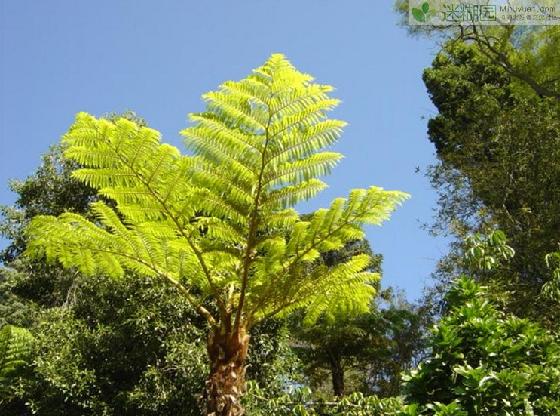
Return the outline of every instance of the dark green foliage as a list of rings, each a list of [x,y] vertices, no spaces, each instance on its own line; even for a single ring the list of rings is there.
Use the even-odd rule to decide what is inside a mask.
[[[135,277],[125,278],[119,281],[100,277],[77,280],[67,306],[63,308],[54,308],[43,313],[36,331],[37,345],[34,360],[34,375],[29,380],[22,398],[29,403],[29,407],[43,415],[89,415],[107,414],[130,415],[198,415],[197,396],[202,390],[205,371],[205,339],[191,308],[174,290],[151,280]]]
[[[409,402],[419,404],[423,414],[482,415],[557,415],[560,408],[560,348],[554,336],[532,322],[502,313],[493,304],[489,303],[483,288],[470,279],[460,278],[445,298],[451,310],[435,328],[429,342],[430,357],[406,378],[405,391]],[[448,406],[447,412],[439,413],[434,410],[437,406]]]
[[[507,237],[504,232],[500,230],[496,230],[487,235],[482,235],[477,233],[468,237],[465,242],[465,247],[466,251],[465,256],[466,267],[474,271],[490,271],[501,266],[503,262],[507,262],[515,255],[515,251],[507,244]]]
[[[13,269],[0,268],[0,327],[7,325],[14,325],[24,327],[30,327],[34,321],[38,309],[36,305],[27,301],[16,294],[20,284],[26,281],[26,274],[17,271]]]
[[[509,293],[509,309],[517,314],[547,321],[551,325],[558,313],[558,308],[549,303],[546,309],[550,312],[543,317],[539,295],[544,283],[550,280],[551,274],[545,263],[545,256],[557,248],[560,225],[560,148],[557,141],[560,136],[560,103],[555,98],[543,98],[488,58],[477,46],[458,42],[449,42],[424,73],[424,80],[439,114],[428,122],[429,139],[435,144],[440,164],[432,168],[429,175],[440,195],[438,227],[453,234],[462,240],[472,232],[487,232],[496,228],[503,230],[516,254],[513,259],[490,273],[477,273],[477,277]],[[458,271],[466,271],[461,266],[461,253],[465,248],[460,242],[441,270],[445,280]]]
[[[29,408],[47,416],[53,415],[196,415],[200,414],[199,401],[207,371],[204,326],[187,302],[175,290],[157,281],[135,277],[126,277],[120,280],[99,277],[81,278],[75,282],[65,307],[51,309],[42,313],[36,330],[37,348],[34,358],[34,373],[25,381],[21,401],[29,403]],[[292,365],[281,322],[266,322],[254,328],[254,343],[250,357],[248,374],[271,392],[278,391],[283,378],[289,370],[283,365]]]
[[[425,353],[425,339],[427,329],[431,321],[423,306],[413,305],[391,293],[386,302],[389,304],[371,318],[377,323],[377,332],[373,333],[373,347],[366,356],[364,362],[364,368],[368,368],[367,383],[368,392],[372,392],[382,397],[398,396],[401,392],[401,374],[415,367]]]
[[[370,312],[352,317],[342,318],[329,322],[323,319],[311,327],[295,323],[292,328],[294,335],[294,348],[304,365],[304,372],[311,386],[316,390],[315,394],[324,397],[331,397],[331,392],[338,396],[355,392],[372,393],[385,397],[398,395],[400,391],[400,373],[411,368],[422,353],[424,340],[422,332],[425,328],[425,313],[419,308],[412,305],[395,295],[390,289],[383,292]]]
[[[251,330],[252,345],[249,351],[247,363],[247,378],[253,382],[258,384],[261,388],[266,389],[267,393],[272,396],[282,394],[286,384],[302,381],[301,370],[302,363],[291,347],[290,334],[288,327],[285,320],[273,319],[268,319],[256,325]]]

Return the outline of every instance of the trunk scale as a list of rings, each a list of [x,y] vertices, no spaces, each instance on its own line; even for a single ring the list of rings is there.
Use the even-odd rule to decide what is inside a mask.
[[[210,373],[206,383],[205,395],[206,401],[206,416],[243,416],[245,412],[240,400],[245,390],[245,364],[249,342],[249,337],[242,327],[238,332],[231,333],[211,331],[208,337],[207,348],[210,365]]]

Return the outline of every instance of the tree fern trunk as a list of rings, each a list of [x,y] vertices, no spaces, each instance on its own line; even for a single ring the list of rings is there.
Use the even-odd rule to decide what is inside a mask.
[[[345,392],[344,373],[344,369],[342,365],[340,357],[331,357],[331,369],[332,383],[333,389],[335,396],[340,397],[344,396]]]
[[[240,402],[241,397],[245,389],[245,363],[249,341],[249,337],[243,328],[238,333],[229,333],[225,331],[219,333],[211,331],[208,338],[207,348],[211,366],[209,376],[206,383],[206,415],[211,416],[240,416],[244,414],[244,409]]]

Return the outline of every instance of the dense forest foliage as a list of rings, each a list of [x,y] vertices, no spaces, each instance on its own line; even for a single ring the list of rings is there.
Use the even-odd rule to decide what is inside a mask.
[[[0,289],[0,415],[42,415],[402,415],[560,415],[560,349],[558,323],[560,316],[560,54],[560,27],[465,27],[411,29],[411,34],[439,39],[440,49],[422,77],[437,113],[427,121],[427,138],[434,146],[438,161],[425,172],[438,194],[437,214],[428,230],[453,237],[449,253],[442,258],[424,298],[412,305],[400,291],[383,286],[382,258],[364,237],[364,225],[380,225],[407,195],[374,187],[334,200],[329,208],[302,214],[292,208],[315,195],[326,186],[322,180],[342,157],[326,149],[340,137],[345,123],[326,116],[338,103],[330,86],[317,84],[277,53],[244,80],[226,83],[204,96],[206,111],[191,115],[191,125],[183,131],[189,155],[163,143],[145,120],[131,112],[96,117],[81,113],[60,144],[53,144],[31,176],[9,183],[17,202],[1,208],[0,233],[10,243],[1,253]],[[396,1],[396,11],[408,12],[407,1]]]

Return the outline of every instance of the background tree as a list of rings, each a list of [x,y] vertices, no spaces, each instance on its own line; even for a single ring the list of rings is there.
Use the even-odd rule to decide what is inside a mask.
[[[363,327],[364,317],[346,314],[324,314],[315,322],[311,325],[303,318],[304,311],[302,310],[290,319],[292,323],[291,329],[294,334],[294,347],[305,364],[306,374],[311,380],[311,384],[316,388],[323,384],[325,375],[322,370],[326,368],[330,375],[332,390],[335,395],[340,397],[345,394],[345,380],[346,371],[355,365],[355,359],[365,351],[369,345],[368,334]],[[372,260],[368,268],[370,272],[380,274],[382,256],[374,255],[368,242],[366,239],[347,242],[343,248],[322,253],[319,264],[324,265],[331,268],[346,262],[356,255],[363,254],[370,256]],[[379,283],[375,282],[377,292],[379,288]],[[311,218],[308,214],[304,219]]]
[[[312,326],[307,326],[300,319],[294,327],[294,348],[300,358],[307,378],[317,397],[329,399],[332,393],[339,397],[358,392],[385,397],[400,395],[401,373],[410,370],[422,354],[423,346],[424,313],[418,308],[399,298],[389,289],[382,292],[378,299],[373,303],[369,312],[354,316],[335,317],[335,319],[322,318]]]
[[[31,410],[46,415],[92,415],[111,414],[134,415],[200,415],[197,401],[206,371],[203,331],[199,329],[198,317],[187,302],[172,289],[152,280],[129,275],[116,282],[105,277],[93,277],[79,281],[72,293],[71,305],[42,311],[41,318],[34,331],[37,347],[33,358],[34,374],[26,383],[25,398]]]
[[[455,25],[439,26],[425,25],[417,26],[408,24],[409,6],[410,0],[396,0],[394,4],[395,10],[400,14],[402,19],[401,23],[413,35],[427,36],[445,43],[458,45],[465,44],[473,45],[495,66],[502,68],[510,76],[518,81],[521,88],[536,94],[541,97],[560,101],[560,59],[557,53],[557,46],[560,39],[560,29],[554,25],[537,25],[529,26],[516,24],[517,22],[501,22],[501,24],[487,25],[482,21],[462,22]],[[540,0],[532,4],[535,14],[554,19],[546,9],[555,7],[554,0]],[[442,11],[446,5],[445,1],[431,0],[430,9],[437,13]],[[528,6],[520,3],[516,5]]]
[[[548,314],[543,317],[540,295],[543,284],[551,279],[551,272],[544,261],[547,254],[555,250],[558,242],[560,195],[557,191],[560,176],[557,140],[560,135],[560,104],[553,98],[540,97],[501,67],[494,64],[480,51],[478,46],[451,42],[439,53],[431,67],[425,71],[424,79],[431,97],[439,112],[428,124],[429,139],[435,144],[439,162],[428,174],[440,194],[438,226],[451,232],[462,239],[471,233],[499,228],[507,234],[509,243],[517,255],[500,269],[478,276],[502,286],[503,290],[511,293],[510,302],[511,310],[521,315],[548,319],[553,322],[558,310],[553,304],[547,305]],[[460,242],[446,264],[460,266],[459,258],[466,247]],[[456,272],[444,269],[443,276]]]
[[[301,221],[291,206],[316,194],[326,185],[317,177],[327,174],[340,158],[339,154],[320,150],[336,141],[344,122],[326,119],[325,112],[338,103],[326,95],[332,88],[312,83],[312,78],[295,70],[282,55],[274,55],[244,81],[224,83],[219,91],[206,94],[207,112],[191,115],[194,125],[183,132],[195,156],[182,156],[172,145],[160,144],[158,133],[122,118],[114,123],[81,113],[64,139],[66,157],[86,167],[75,172],[75,177],[97,189],[100,194],[115,201],[118,211],[100,201],[91,205],[96,217],[95,223],[80,215],[65,213],[58,217],[40,216],[34,218],[27,231],[29,255],[57,260],[67,268],[76,267],[83,273],[122,276],[127,269],[141,275],[162,278],[177,288],[209,325],[208,350],[210,365],[207,393],[207,412],[226,415],[243,414],[238,398],[244,389],[245,363],[249,342],[249,330],[262,319],[305,306],[313,318],[332,308],[354,310],[365,309],[374,290],[366,283],[376,277],[365,271],[370,261],[367,255],[356,256],[346,263],[333,268],[317,267],[309,274],[309,267],[323,252],[339,248],[347,241],[363,238],[362,224],[380,224],[407,195],[375,188],[352,191],[348,199],[335,199],[330,208],[317,211],[311,221]],[[204,305],[205,299],[212,299],[213,305]]]
[[[371,339],[372,345],[367,351],[364,358],[360,358],[366,371],[366,387],[363,393],[374,394],[381,397],[396,397],[402,394],[402,374],[416,367],[426,354],[426,337],[432,321],[424,305],[412,304],[405,299],[402,294],[396,293],[389,287],[377,308],[377,313],[372,314],[369,328],[375,328],[373,334],[378,334]]]
[[[554,336],[536,324],[504,313],[491,303],[481,287],[471,279],[460,278],[446,297],[450,312],[437,325],[429,341],[430,357],[406,378],[405,389],[407,402],[419,405],[418,414],[435,415],[482,415],[515,414],[555,415],[560,407],[560,390],[558,384],[560,372],[560,348]]]
[[[439,194],[439,213],[432,231],[449,233],[456,238],[451,251],[441,262],[437,272],[436,289],[429,293],[427,302],[441,304],[441,297],[457,272],[471,272],[463,267],[464,240],[473,233],[487,234],[497,229],[505,231],[517,255],[501,268],[484,272],[481,279],[494,286],[493,293],[501,292],[515,313],[540,319],[545,325],[554,326],[559,312],[555,302],[540,296],[543,285],[550,281],[552,273],[545,264],[544,257],[556,249],[558,224],[557,165],[557,145],[560,98],[560,65],[558,51],[560,44],[560,29],[556,26],[522,26],[511,24],[486,26],[472,23],[442,27],[405,25],[411,34],[428,37],[440,44],[441,49],[432,66],[425,71],[424,80],[439,114],[429,121],[429,138],[435,144],[439,163],[429,168],[428,175]],[[396,0],[395,7],[403,18],[403,23],[408,22],[409,0]],[[542,314],[538,306],[542,301],[548,313]],[[430,2],[431,9],[438,9],[438,3]]]

